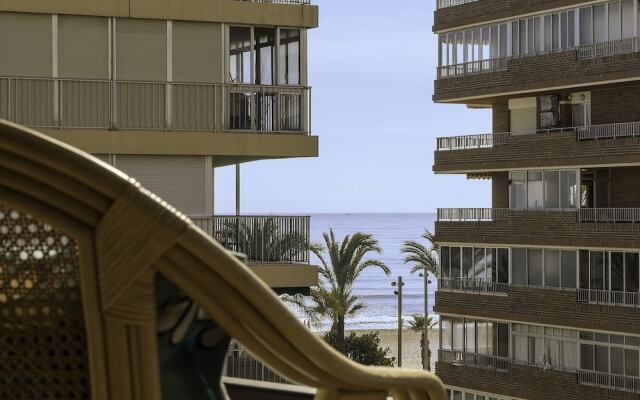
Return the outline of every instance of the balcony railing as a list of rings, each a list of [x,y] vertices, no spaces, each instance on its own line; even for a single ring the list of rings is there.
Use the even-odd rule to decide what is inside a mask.
[[[636,223],[640,222],[640,208],[580,208],[556,209],[538,208],[526,209],[504,208],[439,208],[437,211],[437,221],[486,222],[502,220],[507,219],[510,212],[528,212],[532,213],[541,212],[560,212],[564,213],[571,212],[576,213],[576,222],[583,223]]]
[[[639,307],[640,305],[639,292],[627,292],[603,290],[587,289],[578,289],[578,302],[582,303],[595,304],[618,305],[622,306]]]
[[[479,0],[438,0],[436,1],[437,5],[437,9],[440,9],[465,4],[478,1]]]
[[[593,125],[575,128],[578,140],[605,139],[613,138],[634,137],[640,136],[640,122],[628,122],[626,123],[621,123],[597,125]]]
[[[66,128],[135,129],[211,131],[265,132],[282,133],[311,133],[310,109],[311,105],[310,88],[297,86],[273,86],[226,84],[148,82],[138,81],[78,80],[68,79],[0,77],[0,117],[30,127]]]
[[[238,0],[241,1],[257,3],[268,3],[279,4],[298,5],[307,5],[311,4],[311,0]]]
[[[634,393],[640,393],[640,378],[618,375],[587,370],[578,370],[578,382],[581,384],[598,387],[626,391]]]
[[[292,382],[290,382],[248,352],[238,344],[232,343],[227,353],[226,364],[226,368],[224,372],[224,376],[236,378],[260,381],[273,383],[288,384]]]
[[[586,59],[602,57],[614,55],[631,53],[640,51],[640,37],[632,37],[623,39],[584,45],[581,45],[576,48],[577,52],[577,59]]]
[[[507,136],[509,136],[509,133],[490,133],[488,134],[481,134],[458,136],[437,138],[437,151],[461,150],[468,149],[490,148],[494,146],[504,144]]]
[[[633,223],[640,222],[640,208],[580,208],[578,211],[578,222],[588,222],[595,223],[602,222],[615,223],[619,222],[626,223]]]
[[[507,69],[507,58],[495,58],[493,59],[474,61],[437,67],[437,79],[449,78],[459,76],[465,76],[489,72],[503,71]]]
[[[452,350],[438,349],[438,361],[447,363],[463,365],[475,367],[506,371],[508,368],[509,362],[508,358],[494,356],[475,353],[469,353],[457,350]]]
[[[248,262],[269,263],[309,263],[310,223],[310,216],[215,216],[211,217],[191,217],[192,221],[216,240],[223,246],[229,250],[245,254]]]
[[[489,208],[439,208],[437,211],[437,221],[458,221],[462,222],[479,221],[493,221],[503,219],[505,218],[505,213],[511,209]]]
[[[451,290],[468,292],[485,293],[493,294],[500,293],[505,293],[508,291],[509,283],[504,283],[492,282],[479,279],[462,279],[440,278],[438,280],[438,290]]]

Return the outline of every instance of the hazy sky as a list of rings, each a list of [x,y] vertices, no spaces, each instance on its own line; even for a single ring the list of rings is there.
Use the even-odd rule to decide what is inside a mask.
[[[467,181],[465,176],[434,175],[432,171],[433,154],[437,136],[444,136],[491,132],[491,113],[486,110],[470,110],[462,105],[435,104],[431,101],[437,60],[437,37],[431,32],[435,0],[313,0],[320,8],[320,27],[309,31],[309,81],[312,88],[313,134],[319,135],[320,157],[312,158],[256,161],[242,165],[241,213],[393,212],[431,212],[438,207],[485,207],[490,205],[490,183],[486,181]],[[234,212],[234,167],[216,169],[216,213]]]

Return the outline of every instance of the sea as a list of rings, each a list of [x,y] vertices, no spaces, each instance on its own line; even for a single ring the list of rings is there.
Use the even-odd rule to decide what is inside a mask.
[[[424,280],[418,273],[411,274],[411,264],[405,264],[401,250],[403,243],[408,240],[423,240],[420,235],[427,229],[433,232],[435,217],[434,213],[399,214],[370,213],[372,214],[311,214],[311,241],[324,243],[323,233],[333,229],[337,240],[342,241],[346,235],[361,232],[370,234],[379,241],[384,254],[374,256],[388,265],[392,274],[386,275],[378,268],[371,268],[365,271],[358,277],[353,290],[360,298],[365,308],[352,317],[348,317],[345,322],[347,330],[376,330],[395,329],[398,325],[398,305],[392,282],[402,275],[403,285],[403,325],[407,326],[412,314],[424,314]],[[433,313],[434,295],[437,283],[432,275],[428,290],[430,314],[437,321],[437,316]],[[320,326],[311,327],[315,330],[329,330],[330,321],[324,321]],[[314,265],[320,265],[319,261],[313,254],[311,260]],[[300,319],[305,320],[305,316],[298,310],[294,310]]]

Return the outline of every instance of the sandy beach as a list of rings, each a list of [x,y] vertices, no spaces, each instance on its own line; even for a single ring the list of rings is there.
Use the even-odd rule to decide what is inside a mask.
[[[409,330],[404,330],[402,336],[403,336],[402,345],[402,363],[404,368],[413,368],[422,369],[421,353],[420,348],[420,333]],[[377,330],[381,339],[381,345],[390,349],[389,356],[397,357],[397,347],[398,334],[397,330]],[[432,355],[431,362],[432,372],[434,369],[437,356],[438,338],[438,331],[435,329],[429,329],[429,343]],[[355,330],[357,334],[365,332],[376,331],[374,330]]]

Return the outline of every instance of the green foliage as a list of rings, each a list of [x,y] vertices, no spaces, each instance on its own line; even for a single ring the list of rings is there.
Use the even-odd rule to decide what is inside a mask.
[[[245,254],[250,261],[275,262],[286,262],[307,259],[305,254],[309,249],[308,239],[305,235],[295,232],[283,232],[280,228],[276,219],[267,217],[263,219],[256,219],[245,222],[241,221],[225,222],[221,230],[216,233],[216,239],[225,247]]]
[[[411,273],[420,272],[425,273],[430,273],[436,276],[439,276],[439,271],[438,252],[439,246],[435,241],[435,237],[428,229],[420,236],[427,241],[429,245],[425,245],[417,241],[405,241],[400,251],[405,254],[404,263],[413,263],[414,265],[411,270]]]
[[[365,365],[384,366],[394,366],[395,362],[395,357],[386,357],[390,351],[388,347],[383,349],[380,344],[379,332],[375,331],[376,332],[364,333],[358,336],[353,332],[344,338],[344,349],[343,353],[349,358],[357,362]],[[337,332],[329,332],[324,335],[324,340],[339,351],[338,345]]]
[[[424,333],[425,319],[424,315],[420,314],[412,314],[412,320],[409,321],[409,326],[412,331],[421,333],[420,343],[421,349],[421,358],[423,362],[423,368],[425,367],[424,364],[425,338]],[[437,323],[430,315],[427,320],[427,328],[430,329],[434,327]],[[431,357],[431,351],[429,348],[429,360]],[[430,370],[430,366],[426,366],[426,370]]]
[[[379,268],[387,275],[391,274],[388,266],[379,260],[367,257],[370,253],[383,254],[378,241],[368,234],[358,232],[344,237],[342,242],[336,240],[334,233],[331,229],[323,234],[325,243],[314,243],[310,245],[310,250],[320,259],[320,286],[311,288],[310,297],[311,302],[305,302],[303,296],[291,296],[284,299],[295,304],[306,313],[312,322],[316,324],[323,318],[329,318],[332,322],[331,331],[335,332],[337,347],[343,349],[345,318],[354,315],[364,307],[358,296],[354,295],[352,289],[354,283],[363,271],[369,268]]]

